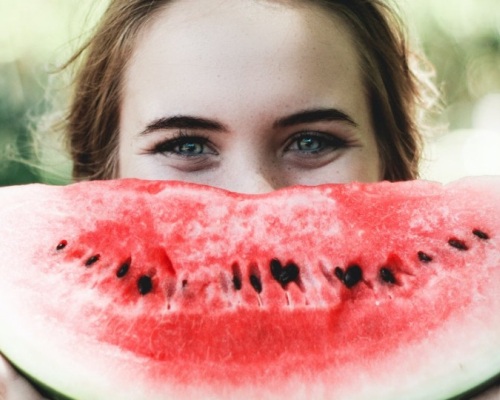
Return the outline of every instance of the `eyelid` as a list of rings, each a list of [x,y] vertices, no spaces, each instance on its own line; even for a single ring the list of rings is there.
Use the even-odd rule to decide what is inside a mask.
[[[293,135],[290,139],[290,143],[285,147],[288,149],[295,143],[302,138],[312,137],[320,139],[326,142],[326,145],[329,147],[340,148],[345,147],[349,144],[348,140],[342,138],[336,135],[329,133],[319,131],[309,130],[311,131],[305,130]]]
[[[187,142],[196,142],[205,146],[209,147],[213,152],[213,154],[217,154],[217,153],[212,146],[207,146],[211,143],[209,138],[202,134],[197,133],[195,134],[185,131],[179,130],[171,137],[167,139],[163,139],[152,146],[151,153],[157,154],[158,153],[168,153],[180,156],[189,157],[200,157],[208,155],[206,154],[202,154],[182,155],[172,150],[175,149],[174,148]]]

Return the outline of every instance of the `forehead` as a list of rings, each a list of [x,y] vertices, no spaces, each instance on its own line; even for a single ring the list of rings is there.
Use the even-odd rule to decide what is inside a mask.
[[[126,69],[125,82],[125,96],[142,95],[149,90],[150,94],[162,91],[178,96],[175,100],[179,106],[193,101],[192,95],[197,94],[196,101],[201,101],[208,96],[213,100],[227,100],[228,95],[262,97],[262,101],[271,101],[274,93],[283,104],[307,97],[307,93],[314,93],[317,102],[332,96],[331,88],[336,87],[339,94],[344,90],[362,91],[358,58],[354,42],[344,22],[336,15],[308,2],[298,1],[236,0],[177,0],[169,4],[155,15],[143,28],[136,40],[135,49]],[[167,102],[168,96],[165,92],[163,96]]]

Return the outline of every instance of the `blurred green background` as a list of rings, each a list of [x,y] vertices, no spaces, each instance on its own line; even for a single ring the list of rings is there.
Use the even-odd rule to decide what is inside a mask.
[[[418,41],[437,70],[437,81],[444,94],[445,106],[436,123],[448,125],[448,133],[432,139],[427,147],[426,160],[422,167],[422,177],[443,181],[449,181],[464,175],[489,174],[500,174],[500,0],[398,0],[399,4],[410,27],[413,38]],[[33,182],[63,184],[70,181],[70,164],[54,138],[46,136],[41,147],[34,147],[30,130],[37,118],[46,112],[50,103],[46,99],[46,88],[53,69],[65,59],[76,46],[76,41],[99,15],[107,0],[0,0],[0,186]]]

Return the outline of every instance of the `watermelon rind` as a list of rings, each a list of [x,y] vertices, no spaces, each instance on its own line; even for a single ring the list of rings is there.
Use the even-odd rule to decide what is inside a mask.
[[[80,399],[70,397],[62,393],[61,393],[46,385],[35,377],[31,375],[29,375],[24,371],[20,369],[15,365],[13,365],[16,372],[30,383],[33,388],[37,393],[45,399],[50,400],[78,400]]]
[[[77,394],[76,397],[72,397],[63,393],[57,391],[38,380],[35,376],[27,374],[26,372],[14,366],[17,372],[29,382],[30,382],[40,395],[49,400],[83,400],[102,397],[96,397],[87,393]],[[479,384],[478,386],[468,389],[461,393],[457,390],[457,394],[450,396],[452,397],[443,398],[443,400],[469,400],[473,397],[481,394],[495,386],[500,384],[500,371],[499,373]],[[430,397],[426,390],[429,390],[429,386],[424,382],[422,382],[422,386],[419,390],[419,395],[415,399],[428,400],[432,399],[441,400],[438,398]],[[456,381],[455,374],[452,373],[449,377],[441,377],[443,383],[446,380]],[[388,399],[396,399],[397,397],[389,396]],[[31,373],[37,374],[37,372],[35,371]],[[429,393],[433,393],[431,389]],[[137,399],[142,399],[142,397]]]

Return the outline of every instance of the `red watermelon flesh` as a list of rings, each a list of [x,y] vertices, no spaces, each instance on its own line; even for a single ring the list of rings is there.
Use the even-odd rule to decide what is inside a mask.
[[[77,399],[253,398],[320,399],[449,399],[499,375],[500,371],[500,178],[469,178],[446,186],[428,182],[328,185],[316,187],[293,187],[262,195],[244,195],[192,184],[127,180],[83,183],[62,187],[32,185],[0,189],[0,350],[23,371],[56,392]]]

